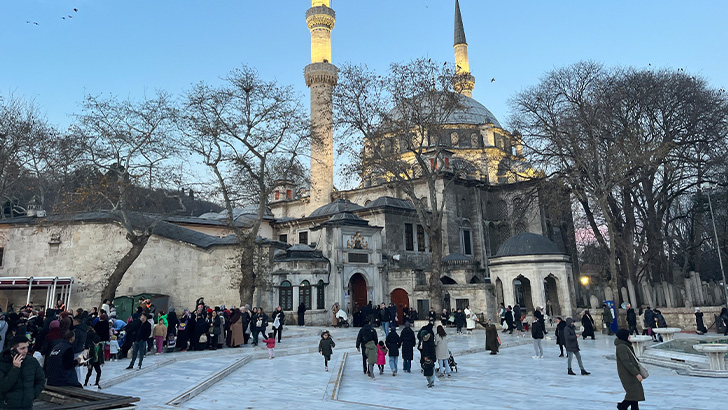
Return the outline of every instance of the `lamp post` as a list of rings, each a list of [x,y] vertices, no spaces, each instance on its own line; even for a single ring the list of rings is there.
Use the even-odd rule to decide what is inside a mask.
[[[728,287],[726,282],[726,278],[722,260],[720,245],[716,227],[715,222],[711,199],[709,190],[711,189],[710,184],[706,183],[706,188],[708,188],[706,191],[708,198],[709,204],[709,208],[711,215],[712,224],[714,232],[716,244],[716,247],[718,254],[719,263],[722,275],[723,281],[722,287],[724,292],[725,300],[726,307],[728,307]]]

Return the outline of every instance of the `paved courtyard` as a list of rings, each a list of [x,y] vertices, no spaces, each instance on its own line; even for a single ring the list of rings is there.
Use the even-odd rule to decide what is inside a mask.
[[[109,384],[102,391],[141,397],[140,408],[161,409],[359,409],[385,408],[394,409],[450,408],[521,409],[561,409],[565,408],[610,409],[624,397],[617,375],[615,362],[607,357],[614,354],[613,336],[597,336],[597,340],[580,341],[585,368],[593,374],[586,376],[569,376],[566,372],[566,358],[558,358],[559,351],[553,340],[544,340],[545,358],[540,360],[533,359],[532,339],[501,335],[505,346],[497,356],[483,352],[484,332],[480,330],[472,336],[452,336],[449,346],[458,363],[458,372],[450,379],[438,379],[434,388],[428,389],[419,369],[416,352],[412,375],[400,371],[395,378],[388,371],[371,381],[361,371],[361,356],[354,348],[357,329],[332,329],[332,335],[337,344],[328,372],[324,371],[322,357],[316,353],[321,327],[288,327],[282,344],[276,347],[277,357],[268,361],[266,348],[249,346],[215,351],[178,353],[146,357],[143,370],[124,370],[129,361],[109,362],[104,368],[102,384]],[[639,407],[646,409],[723,409],[726,405],[717,398],[724,396],[726,380],[682,376],[669,369],[648,365],[651,376],[644,383],[647,401]],[[342,363],[345,353],[349,357]]]

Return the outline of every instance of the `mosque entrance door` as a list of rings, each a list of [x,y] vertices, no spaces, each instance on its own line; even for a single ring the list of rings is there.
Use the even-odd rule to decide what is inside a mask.
[[[391,302],[394,303],[397,309],[397,321],[400,326],[404,323],[404,316],[403,311],[404,307],[409,306],[409,300],[408,293],[404,289],[398,288],[393,290],[391,294]]]
[[[351,278],[349,282],[349,293],[351,296],[351,312],[355,313],[362,309],[367,303],[367,285],[366,280],[361,273],[355,273]]]

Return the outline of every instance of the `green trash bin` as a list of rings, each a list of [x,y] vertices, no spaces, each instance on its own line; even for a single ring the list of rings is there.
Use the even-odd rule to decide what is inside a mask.
[[[117,319],[119,320],[126,321],[134,312],[134,300],[132,296],[121,296],[114,299],[113,303],[116,309]]]

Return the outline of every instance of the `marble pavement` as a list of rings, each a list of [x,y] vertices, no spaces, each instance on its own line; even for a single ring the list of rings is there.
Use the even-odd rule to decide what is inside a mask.
[[[530,337],[501,336],[505,346],[498,355],[492,356],[483,351],[484,333],[481,329],[472,335],[454,335],[449,343],[460,370],[449,380],[438,379],[433,389],[427,389],[416,358],[411,375],[400,372],[394,378],[389,371],[370,380],[361,372],[361,357],[354,348],[357,329],[330,329],[337,344],[328,372],[324,371],[322,357],[316,353],[321,327],[288,327],[282,343],[276,347],[277,358],[269,361],[265,347],[246,347],[205,352],[172,353],[146,357],[143,371],[124,370],[129,361],[108,362],[104,369],[102,381],[115,383],[102,391],[141,397],[139,408],[152,409],[372,409],[376,408],[395,409],[449,408],[466,409],[559,409],[576,407],[586,409],[611,409],[624,395],[616,373],[616,363],[607,357],[614,354],[613,337],[597,335],[597,340],[579,341],[585,366],[592,374],[588,376],[569,376],[566,372],[566,358],[558,358],[559,351],[553,340],[544,340],[544,359],[532,359],[533,351]],[[719,399],[725,392],[725,380],[682,376],[669,369],[647,365],[651,375],[644,384],[647,401],[639,404],[642,409],[706,410],[724,408]],[[252,359],[196,396],[177,406],[166,403],[199,384],[244,356]],[[133,376],[125,381],[118,378],[132,371]],[[348,353],[348,359],[342,364],[343,353]],[[337,391],[332,401],[333,386]]]

